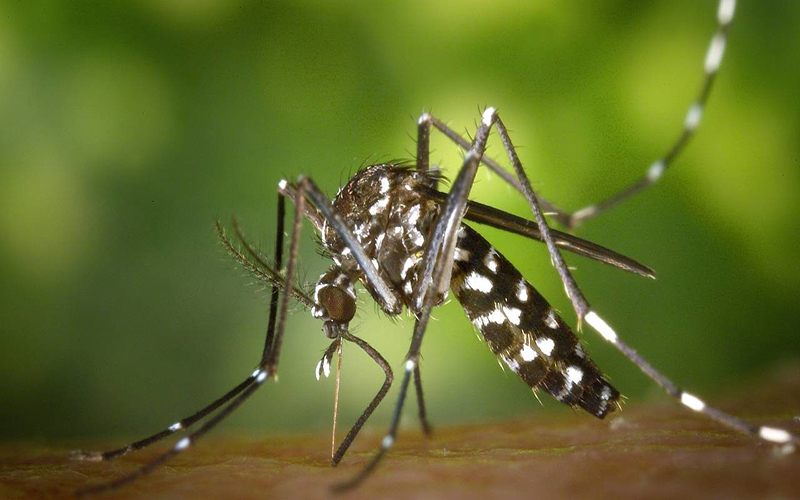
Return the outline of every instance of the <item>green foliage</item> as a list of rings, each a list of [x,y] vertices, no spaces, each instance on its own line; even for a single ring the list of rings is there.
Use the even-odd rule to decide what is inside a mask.
[[[637,179],[674,139],[701,79],[704,53],[715,26],[715,2],[558,3],[538,2],[413,2],[392,5],[355,2],[210,0],[151,2],[7,2],[0,6],[0,332],[0,434],[3,438],[152,432],[202,405],[249,374],[259,357],[265,328],[267,295],[227,258],[215,240],[212,222],[234,212],[266,252],[272,248],[277,180],[308,173],[331,194],[363,163],[413,155],[416,117],[428,109],[459,130],[472,130],[482,105],[495,105],[510,128],[535,187],[547,198],[571,209],[596,201]],[[628,341],[678,382],[699,389],[713,400],[714,390],[800,353],[796,314],[800,307],[800,192],[797,46],[800,3],[750,2],[739,5],[726,56],[697,137],[657,187],[579,229],[578,233],[656,268],[659,281],[639,279],[578,258],[569,259],[589,299]],[[503,374],[455,303],[439,310],[425,343],[422,367],[434,422],[478,420],[539,411],[536,401],[512,373]],[[313,369],[326,344],[320,325],[299,308],[291,318],[279,384],[269,384],[227,428],[266,429],[317,428],[329,425],[333,382],[314,382]],[[484,232],[569,319],[575,319],[542,247],[496,231]],[[357,330],[397,367],[407,347],[412,321],[388,322],[365,297],[361,304]],[[381,383],[380,370],[351,348],[343,362],[343,419],[357,415]],[[585,332],[589,350],[633,403],[653,386],[592,333]],[[496,179],[480,174],[473,197],[524,215],[524,201]],[[453,177],[460,162],[457,147],[435,136],[433,158]],[[303,242],[301,275],[312,281],[326,268],[308,235]],[[504,159],[496,137],[489,154]],[[387,407],[375,419],[387,419]]]

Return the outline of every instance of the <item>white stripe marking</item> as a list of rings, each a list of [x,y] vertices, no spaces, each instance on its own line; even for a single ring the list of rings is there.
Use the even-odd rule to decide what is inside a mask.
[[[553,310],[550,310],[547,315],[545,319],[545,322],[548,327],[552,329],[557,329],[558,327],[559,326]]]
[[[457,247],[456,247],[454,255],[454,259],[457,261],[468,261],[471,255],[470,251]]]
[[[173,449],[176,451],[181,451],[185,449],[190,445],[191,441],[192,440],[188,437],[184,437],[184,438],[177,442]]]
[[[464,283],[464,287],[470,289],[482,292],[483,293],[489,293],[493,289],[493,285],[491,281],[487,278],[478,274],[473,271],[466,278]]]
[[[791,441],[792,437],[790,433],[782,429],[764,426],[759,428],[759,436],[764,439],[768,441],[779,443],[787,443]]]
[[[583,371],[579,368],[575,366],[571,366],[566,369],[567,380],[571,382],[572,384],[576,384],[580,383],[583,377]]]
[[[725,35],[718,33],[713,37],[708,49],[704,64],[705,70],[708,73],[712,73],[718,70],[724,54],[726,43]]]
[[[485,257],[483,261],[484,265],[493,273],[497,273],[498,266],[498,262],[496,256],[496,252],[492,247]]]
[[[536,340],[536,344],[544,355],[550,356],[552,353],[555,346],[554,341],[550,338],[544,337]]]
[[[703,410],[706,406],[704,402],[695,396],[684,391],[681,395],[681,403],[693,410],[699,412]]]
[[[175,432],[180,430],[183,428],[180,422],[177,422],[175,423],[169,427],[169,429],[171,432]]]
[[[519,301],[524,303],[528,301],[529,297],[527,288],[527,284],[523,278],[517,285],[517,297]]]
[[[502,324],[506,321],[507,317],[501,309],[495,308],[490,314],[485,317],[487,322],[492,322],[498,324]]]
[[[586,322],[596,330],[605,339],[613,344],[616,344],[618,339],[617,335],[611,327],[593,311],[590,311],[585,317]]]
[[[524,345],[520,352],[520,355],[524,361],[530,362],[534,360],[538,355],[536,351],[526,344]]]
[[[489,107],[483,112],[482,120],[483,124],[487,126],[491,126],[495,118],[496,113],[496,109],[493,107]]]
[[[394,442],[394,438],[392,436],[388,435],[386,436],[385,436],[382,442],[382,448],[384,449],[388,449],[392,447]]]
[[[376,215],[386,209],[387,206],[390,200],[388,196],[384,196],[384,197],[380,199],[376,202],[372,204],[372,205],[369,209],[369,213],[372,215]]]
[[[502,358],[504,361],[512,371],[517,372],[518,372],[519,368],[519,364],[515,359],[502,356]],[[534,354],[536,354],[535,352],[534,350]]]
[[[510,322],[515,325],[519,325],[520,323],[521,315],[522,311],[518,308],[503,306],[503,311]]]
[[[405,371],[410,372],[414,370],[416,366],[416,362],[412,359],[408,359],[405,364]]]
[[[734,14],[735,8],[735,0],[721,0],[718,10],[718,20],[720,24],[725,25],[731,22]]]
[[[649,168],[647,172],[647,177],[650,182],[654,182],[658,180],[663,174],[665,170],[665,165],[663,160],[658,160],[652,164]]]
[[[257,383],[261,383],[266,379],[267,375],[267,371],[261,371],[257,377],[256,380]]]
[[[684,126],[688,131],[694,131],[697,127],[702,119],[703,109],[699,104],[695,103],[690,106],[685,119]]]

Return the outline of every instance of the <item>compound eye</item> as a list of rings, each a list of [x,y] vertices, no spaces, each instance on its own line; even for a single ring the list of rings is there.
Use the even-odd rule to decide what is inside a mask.
[[[347,323],[354,317],[356,310],[356,302],[354,298],[341,289],[331,286],[326,286],[320,290],[317,296],[319,302],[326,310],[331,321],[339,323]]]

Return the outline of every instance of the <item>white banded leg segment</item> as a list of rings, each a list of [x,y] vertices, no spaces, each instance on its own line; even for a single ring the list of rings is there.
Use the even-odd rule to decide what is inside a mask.
[[[759,437],[767,441],[782,444],[789,443],[793,438],[791,434],[787,431],[783,429],[765,426],[760,426],[758,433]]]
[[[175,423],[169,427],[169,431],[174,432],[176,432],[183,429],[181,422],[177,422]]]
[[[492,125],[496,119],[497,115],[497,110],[493,107],[487,107],[482,116],[482,120],[483,124],[487,126],[487,127]]]
[[[734,15],[736,0],[721,0],[719,4],[718,11],[718,20],[719,24],[723,26],[728,25],[732,20]]]
[[[189,447],[191,443],[191,439],[188,437],[184,437],[184,438],[177,442],[173,449],[176,451],[182,451]]]
[[[616,344],[618,340],[618,337],[614,330],[601,318],[593,311],[590,311],[584,318],[587,323],[591,326],[605,339],[612,344]]]
[[[686,115],[685,119],[684,126],[686,130],[691,132],[695,130],[699,124],[702,118],[703,112],[703,106],[699,103],[693,103],[689,108]]]
[[[686,392],[682,392],[680,398],[681,403],[693,410],[698,412],[702,412],[706,408],[706,404],[701,400],[695,396],[691,394]]]
[[[704,64],[705,71],[710,74],[716,72],[719,68],[724,54],[726,43],[726,36],[721,33],[717,33],[712,39],[708,49]]]

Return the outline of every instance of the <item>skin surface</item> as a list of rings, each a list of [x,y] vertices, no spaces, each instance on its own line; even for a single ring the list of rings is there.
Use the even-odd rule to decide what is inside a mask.
[[[437,428],[432,440],[424,440],[410,413],[394,449],[373,478],[343,498],[509,498],[521,495],[544,498],[796,498],[800,493],[800,454],[784,454],[780,448],[731,432],[662,398],[652,403],[627,402],[624,411],[603,422],[575,413],[508,422]],[[330,498],[328,486],[352,476],[371,456],[383,436],[373,425],[355,444],[338,469],[330,468],[325,433],[274,437],[212,436],[143,480],[98,497],[106,499],[171,498],[223,498],[230,500],[257,498]],[[8,499],[27,498],[64,498],[80,487],[116,478],[145,463],[160,452],[159,446],[107,463],[70,462],[67,457],[70,446],[49,446],[21,443],[0,446],[0,497]],[[776,369],[768,376],[749,383],[718,401],[721,407],[760,422],[799,430],[797,415],[800,408],[800,365]],[[78,443],[103,447],[109,443]]]

